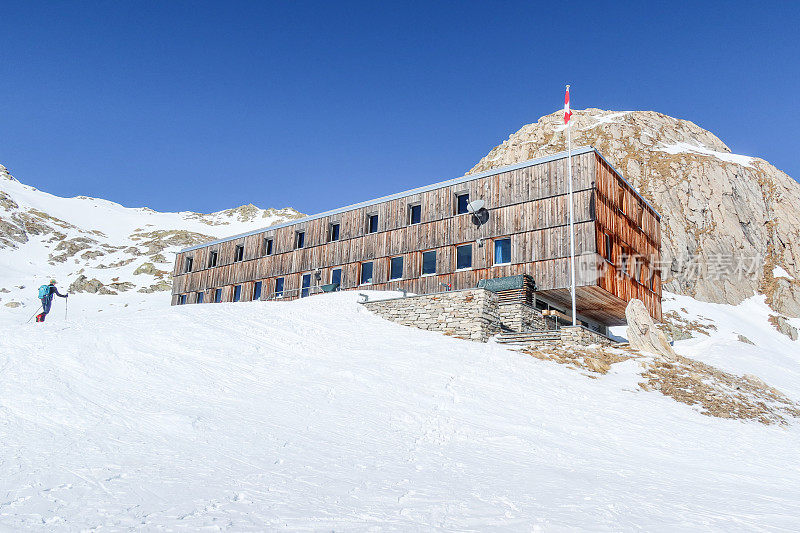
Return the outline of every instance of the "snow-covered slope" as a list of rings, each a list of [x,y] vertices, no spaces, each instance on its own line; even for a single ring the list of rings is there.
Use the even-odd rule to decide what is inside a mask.
[[[0,304],[26,303],[36,296],[36,287],[51,277],[57,278],[64,288],[73,285],[72,292],[95,292],[110,294],[131,291],[151,292],[169,290],[171,281],[169,276],[174,258],[173,253],[181,247],[282,222],[302,215],[292,208],[263,210],[250,205],[206,215],[192,212],[160,213],[147,208],[127,208],[110,201],[87,197],[61,198],[20,183],[0,164],[0,290],[12,291],[0,295]]]
[[[393,530],[658,530],[793,530],[800,515],[800,428],[710,417],[660,394],[639,389],[639,368],[633,359],[614,365],[610,374],[595,376],[493,345],[467,342],[382,321],[356,304],[356,293],[335,293],[287,303],[266,302],[170,307],[164,296],[130,292],[111,298],[82,293],[71,298],[67,321],[61,299],[45,325],[24,324],[26,309],[9,309],[0,315],[0,527],[68,531],[85,529],[178,530],[365,530],[375,527]],[[698,321],[717,323],[711,337],[681,341],[677,348],[737,372],[754,371],[797,399],[800,389],[796,346],[769,326],[766,306],[755,301],[750,309],[706,305],[680,296],[667,302]],[[730,336],[744,334],[763,351]]]

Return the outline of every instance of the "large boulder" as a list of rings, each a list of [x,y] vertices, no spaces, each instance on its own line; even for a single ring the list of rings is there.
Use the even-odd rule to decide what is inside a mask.
[[[632,299],[627,306],[625,312],[628,325],[627,330],[627,337],[630,344],[631,348],[656,354],[672,359],[677,356],[665,335],[655,324],[650,316],[645,304],[640,299]]]

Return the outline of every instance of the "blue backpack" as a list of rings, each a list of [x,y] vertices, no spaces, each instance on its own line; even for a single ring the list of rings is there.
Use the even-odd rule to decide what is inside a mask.
[[[39,297],[40,299],[49,296],[50,290],[50,285],[43,285],[39,287]]]

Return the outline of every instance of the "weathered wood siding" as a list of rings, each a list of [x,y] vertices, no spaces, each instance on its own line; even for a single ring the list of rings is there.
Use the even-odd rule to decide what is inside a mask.
[[[302,275],[320,270],[321,280],[312,279],[312,285],[329,283],[332,269],[342,269],[342,289],[359,288],[361,264],[366,261],[374,262],[373,282],[368,288],[380,290],[401,288],[417,293],[439,292],[446,285],[454,289],[474,287],[480,279],[520,274],[531,274],[539,290],[569,287],[569,232],[566,160],[562,158],[435,189],[278,228],[177,254],[173,278],[173,304],[180,294],[188,294],[187,302],[194,302],[196,292],[204,292],[204,302],[213,301],[213,289],[224,288],[223,301],[231,301],[234,285],[242,285],[242,300],[251,299],[254,281],[262,281],[262,298],[269,298],[274,291],[276,278],[283,278],[285,297],[295,297],[300,288]],[[597,201],[596,181],[600,179],[599,160],[593,151],[573,156],[573,183],[575,194],[576,254],[594,258],[599,254],[597,228],[624,229],[596,219]],[[489,221],[478,229],[468,214],[456,215],[456,195],[467,192],[472,200],[484,199],[490,213]],[[511,263],[494,266],[494,238],[511,238]],[[471,243],[473,248],[472,269],[456,271],[455,246]],[[437,251],[436,275],[421,276],[422,251]],[[389,282],[390,258],[403,256],[403,278]],[[409,205],[421,204],[421,223],[409,226]],[[579,272],[578,284],[596,286],[599,280],[590,273]],[[378,232],[367,234],[367,221],[370,214],[378,214]],[[339,241],[328,242],[330,223],[340,224]],[[303,249],[295,249],[296,233],[305,232],[305,243]],[[264,241],[267,237],[273,240],[273,254],[265,256]],[[208,268],[208,254],[214,250],[217,254],[217,267]],[[236,246],[244,246],[243,261],[234,262]],[[193,258],[193,272],[184,272],[185,257]],[[631,202],[635,202],[636,192],[632,191]]]
[[[598,285],[626,302],[634,298],[642,300],[654,318],[661,321],[661,275],[656,267],[660,258],[660,220],[658,214],[601,158],[597,155],[596,176],[596,233],[598,253],[605,263]],[[606,244],[611,243],[610,255]]]

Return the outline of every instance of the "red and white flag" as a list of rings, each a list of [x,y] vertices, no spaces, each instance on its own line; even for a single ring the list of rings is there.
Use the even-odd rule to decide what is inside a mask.
[[[564,121],[565,125],[567,125],[572,115],[570,108],[570,96],[569,91],[570,85],[567,85],[566,88],[565,98],[564,113]]]

